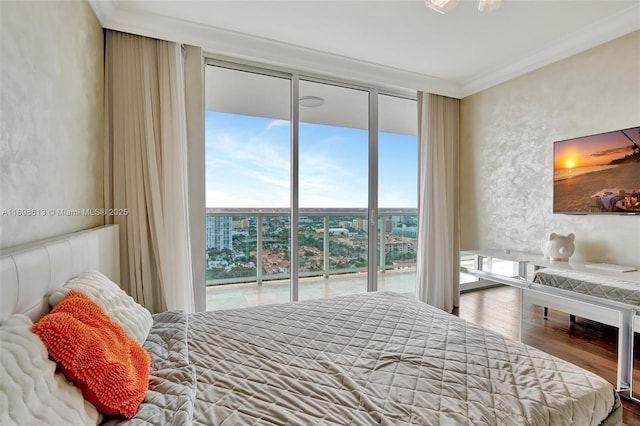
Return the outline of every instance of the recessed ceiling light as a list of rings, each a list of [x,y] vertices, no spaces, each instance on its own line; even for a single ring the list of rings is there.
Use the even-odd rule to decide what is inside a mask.
[[[319,107],[323,105],[325,101],[322,97],[314,96],[303,96],[299,98],[299,105],[305,107]]]
[[[442,14],[444,14],[455,7],[459,0],[425,0],[426,6]],[[478,10],[482,12],[483,11],[489,11],[494,10],[499,8],[502,0],[478,0]]]

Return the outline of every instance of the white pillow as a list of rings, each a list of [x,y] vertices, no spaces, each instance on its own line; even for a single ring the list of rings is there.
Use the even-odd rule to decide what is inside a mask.
[[[103,419],[95,407],[84,399],[81,390],[70,384],[61,373],[56,373],[56,363],[50,360],[47,350],[41,340],[31,330],[32,322],[29,317],[21,314],[14,314],[4,321],[0,327],[0,360],[0,425],[65,425],[96,425]]]
[[[60,289],[51,294],[49,298],[49,303],[53,308],[63,299],[70,290],[75,290],[85,294],[103,309],[112,320],[120,325],[128,335],[142,345],[145,341],[153,323],[151,313],[145,308],[139,304],[116,284],[101,273],[96,271],[87,271],[70,280]]]

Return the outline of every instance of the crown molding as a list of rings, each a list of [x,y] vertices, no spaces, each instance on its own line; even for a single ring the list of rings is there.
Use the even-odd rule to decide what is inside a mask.
[[[551,47],[535,53],[520,60],[489,71],[484,74],[461,83],[461,97],[465,97],[505,82],[541,68],[548,65],[638,30],[640,30],[640,3],[637,3],[615,15],[606,18],[579,31],[569,35],[564,40],[559,40]]]
[[[510,80],[593,47],[640,29],[640,3],[633,5],[619,13],[559,40],[552,47],[534,53],[516,62],[492,69],[483,74],[464,81],[454,81],[346,57],[259,37],[156,14],[142,14],[121,7],[118,0],[88,0],[96,15],[104,28],[197,46],[209,55],[263,64],[297,72],[350,80],[383,88],[404,91],[423,91],[460,99]]]
[[[118,7],[118,0],[88,0],[104,28],[201,47],[209,55],[255,62],[303,73],[320,74],[324,76],[355,81],[398,91],[417,90],[460,98],[460,85],[454,82],[422,74],[355,59],[232,31],[160,15],[140,14]]]
[[[105,24],[114,13],[116,12],[118,0],[87,0],[93,10],[96,16],[104,28]]]

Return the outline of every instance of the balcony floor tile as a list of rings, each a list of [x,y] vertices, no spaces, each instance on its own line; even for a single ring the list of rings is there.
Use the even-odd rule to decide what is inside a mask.
[[[207,310],[213,310],[232,309],[267,304],[284,303],[290,300],[289,280],[279,280],[275,281],[266,281],[260,285],[256,282],[210,286],[206,287],[206,304]],[[314,277],[300,278],[299,293],[299,299],[304,300],[318,298],[324,298],[366,291],[367,275],[360,273],[350,274],[332,275],[328,277]],[[403,270],[391,270],[378,274],[378,290],[383,291],[393,291],[401,293],[415,293],[415,267]]]

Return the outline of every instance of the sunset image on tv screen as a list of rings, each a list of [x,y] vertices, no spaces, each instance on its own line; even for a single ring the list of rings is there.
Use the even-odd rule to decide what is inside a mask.
[[[640,127],[621,130],[554,142],[554,213],[617,213],[640,214]]]

